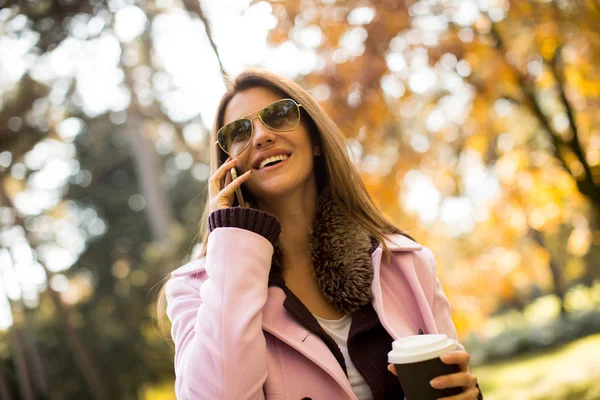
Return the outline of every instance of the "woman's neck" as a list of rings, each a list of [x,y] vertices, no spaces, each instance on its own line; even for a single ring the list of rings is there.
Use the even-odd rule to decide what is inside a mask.
[[[310,259],[309,238],[309,233],[312,228],[317,200],[317,196],[316,185],[305,185],[307,186],[283,196],[279,196],[276,200],[267,203],[263,202],[259,202],[259,208],[274,215],[281,225],[281,230],[279,242],[283,257],[283,261],[285,265],[296,265],[304,262]]]

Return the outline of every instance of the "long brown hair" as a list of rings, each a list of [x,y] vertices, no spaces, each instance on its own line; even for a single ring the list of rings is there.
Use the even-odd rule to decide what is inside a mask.
[[[388,259],[390,255],[384,239],[387,235],[397,233],[406,234],[388,221],[376,207],[359,175],[358,171],[348,156],[344,142],[345,138],[340,129],[310,95],[306,90],[292,80],[262,69],[250,68],[238,75],[234,81],[228,83],[226,92],[219,102],[216,116],[210,137],[210,171],[211,177],[227,156],[216,143],[217,132],[223,126],[225,110],[230,100],[238,93],[253,87],[265,87],[286,98],[290,98],[302,105],[302,122],[306,124],[312,138],[320,147],[321,162],[315,162],[315,173],[318,184],[329,187],[332,198],[345,207],[354,220],[361,224],[382,244],[385,255]],[[207,248],[209,204],[210,200],[207,195],[203,217],[200,224],[198,235],[201,239],[201,248],[198,257],[205,257]],[[164,285],[158,296],[157,309],[160,324],[164,319],[165,293]],[[250,195],[245,192],[245,198]]]

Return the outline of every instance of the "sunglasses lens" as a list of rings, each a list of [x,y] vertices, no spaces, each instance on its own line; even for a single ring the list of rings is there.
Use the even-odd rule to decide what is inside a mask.
[[[232,122],[224,126],[219,130],[217,139],[221,147],[229,154],[237,154],[245,149],[251,136],[252,128],[251,121],[248,119],[241,119]]]
[[[271,129],[282,131],[293,129],[299,123],[300,113],[297,105],[293,100],[285,99],[276,102],[263,109],[260,115],[263,122]]]

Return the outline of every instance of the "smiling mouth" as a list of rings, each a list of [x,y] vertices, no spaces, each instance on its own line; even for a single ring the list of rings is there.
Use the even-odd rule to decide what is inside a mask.
[[[278,155],[276,156],[270,157],[262,161],[257,169],[260,170],[266,167],[270,167],[278,164],[286,160],[290,157],[286,155]]]

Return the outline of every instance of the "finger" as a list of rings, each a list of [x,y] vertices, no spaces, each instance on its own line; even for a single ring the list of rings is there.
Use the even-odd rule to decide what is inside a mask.
[[[460,372],[458,373],[450,374],[436,377],[430,381],[431,386],[437,389],[449,388],[458,387],[475,387],[477,382],[477,378],[470,372]]]
[[[234,193],[235,189],[239,187],[250,178],[251,174],[251,170],[248,170],[247,172],[239,176],[226,186],[222,189],[218,196],[220,196],[231,197]]]
[[[392,373],[397,376],[397,371],[396,373],[395,366],[393,364],[389,364],[387,369]]]
[[[210,198],[214,198],[218,194],[222,188],[221,189],[221,184],[225,175],[228,170],[236,165],[238,159],[233,159],[225,162],[216,170],[209,180],[208,184],[209,194]]]
[[[466,390],[465,389],[462,393],[452,396],[439,398],[436,400],[477,400],[479,395],[479,389],[475,388],[470,388]]]
[[[448,365],[459,364],[461,365],[461,370],[466,371],[468,367],[468,364],[470,360],[470,356],[468,352],[460,350],[458,351],[452,352],[444,355],[440,357],[443,362]]]

